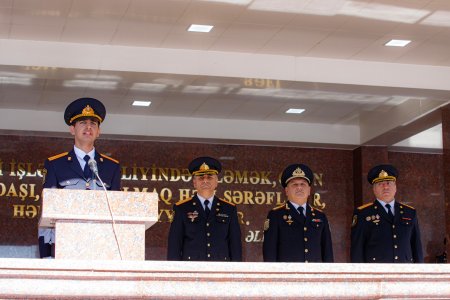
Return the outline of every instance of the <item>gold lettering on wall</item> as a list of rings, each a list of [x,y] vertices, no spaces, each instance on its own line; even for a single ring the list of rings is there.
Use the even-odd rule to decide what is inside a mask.
[[[261,88],[268,89],[280,89],[281,85],[280,80],[265,79],[253,78],[245,78],[244,81],[244,85],[245,87],[258,88],[263,89]]]
[[[189,182],[191,178],[188,169],[170,168],[157,167],[154,165],[151,167],[138,167],[135,163],[132,167],[122,166],[122,181],[130,181],[128,180],[136,181],[153,181],[155,182],[160,181],[164,181],[179,182],[177,181]]]
[[[35,184],[22,184],[18,185],[18,189],[15,184],[16,183],[12,183],[8,185],[3,184],[5,183],[0,183],[0,196],[13,197],[17,197],[21,199],[23,201],[28,197],[33,199],[33,201],[37,201],[40,199],[40,195],[36,195],[35,192]]]
[[[13,205],[13,218],[27,218],[29,219],[36,218],[39,212],[40,208],[40,206],[32,205]]]
[[[315,193],[314,195],[313,206],[323,210],[325,208],[326,204],[321,202],[320,194],[319,193]]]
[[[224,193],[224,198],[229,201],[233,202],[234,204],[255,205],[271,205],[275,203],[280,204],[285,200],[282,200],[282,192],[268,192],[258,191],[254,192],[250,191],[245,191],[236,190],[232,191],[227,189]]]
[[[321,173],[317,174],[319,173],[314,173],[314,179],[313,184],[314,186],[318,186],[322,187],[323,185],[323,174]]]
[[[21,180],[25,177],[42,177],[43,175],[42,173],[43,163],[36,164],[25,162],[21,162],[17,161],[14,159],[12,159],[9,165],[10,165],[10,171],[9,176],[12,177],[17,177]]]
[[[149,166],[141,166],[134,164],[130,166],[122,166],[122,191],[149,192],[158,193],[158,198],[160,203],[159,222],[171,222],[173,215],[172,207],[175,202],[193,197],[197,190],[190,188],[172,188],[170,184],[176,182],[191,182],[191,176],[187,168],[176,168],[153,165]],[[284,191],[278,187],[280,174],[262,170],[233,170],[227,169],[222,172],[219,182],[224,185],[237,185],[230,189],[225,189],[221,197],[239,206],[246,205],[246,206],[261,205],[271,207],[280,205],[286,201]],[[8,177],[12,177],[13,182],[0,182],[0,196],[8,201],[16,199],[24,203],[12,203],[12,218],[36,218],[39,214],[40,207],[29,202],[36,202],[40,200],[40,195],[35,192],[40,190],[41,186],[34,183],[26,183],[22,181],[28,178],[32,179],[43,176],[43,163],[39,164],[12,159],[7,162],[0,159],[0,176],[6,180],[4,174]],[[314,193],[311,205],[319,209],[323,209],[327,206],[319,193]],[[314,186],[323,187],[324,183],[323,173],[314,173]],[[165,187],[154,187],[149,183],[145,188],[139,182],[167,182]],[[238,211],[240,225],[250,226],[250,221],[245,219],[244,212]],[[259,241],[262,233],[257,231],[252,231],[247,238],[253,241]],[[5,173],[3,168],[5,163],[10,169]],[[261,190],[254,190],[254,187],[260,187]]]
[[[158,218],[158,222],[166,222],[171,223],[173,220],[173,210],[165,209],[160,209],[159,212]]]
[[[245,242],[249,243],[254,242],[263,242],[264,238],[264,233],[259,230],[254,230],[256,231],[249,230],[248,233],[245,238]]]
[[[250,222],[249,221],[245,221],[245,217],[243,212],[239,211],[237,212],[239,220],[239,221],[241,225],[248,225],[246,226],[250,225]]]
[[[271,172],[269,171],[245,171],[247,170],[242,171],[236,170],[224,170],[222,176],[219,180],[219,183],[236,184],[248,184],[259,185],[257,184],[265,185],[269,185],[276,186],[276,182],[269,179]]]

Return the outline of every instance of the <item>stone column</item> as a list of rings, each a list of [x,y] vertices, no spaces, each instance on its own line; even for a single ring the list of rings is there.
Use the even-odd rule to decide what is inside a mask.
[[[445,222],[447,245],[446,250],[448,255],[450,255],[450,200],[450,104],[442,108],[442,127],[443,149],[443,172],[444,180],[445,208]]]

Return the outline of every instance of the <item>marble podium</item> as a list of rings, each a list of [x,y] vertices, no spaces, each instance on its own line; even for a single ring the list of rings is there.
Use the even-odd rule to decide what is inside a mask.
[[[44,189],[42,194],[43,198],[42,211],[39,227],[55,227],[55,259],[92,260],[145,260],[145,230],[158,221],[158,197],[156,193],[108,191],[109,205],[104,191],[55,189]]]

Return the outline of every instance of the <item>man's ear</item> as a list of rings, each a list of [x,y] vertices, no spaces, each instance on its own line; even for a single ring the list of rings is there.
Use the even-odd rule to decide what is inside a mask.
[[[75,135],[75,130],[74,125],[70,125],[69,128],[71,135]]]

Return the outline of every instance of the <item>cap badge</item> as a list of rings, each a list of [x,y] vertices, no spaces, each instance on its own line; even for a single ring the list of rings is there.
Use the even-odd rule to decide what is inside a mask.
[[[210,168],[205,162],[200,166],[199,170],[201,171],[205,171],[210,169]]]
[[[383,170],[379,173],[378,177],[380,178],[384,178],[389,176],[387,172]]]
[[[294,170],[292,174],[292,176],[299,177],[304,177],[305,175],[304,171],[299,167],[296,167],[298,168]]]
[[[94,114],[94,110],[90,107],[92,106],[88,105],[82,110],[82,115],[85,116],[93,116]]]

